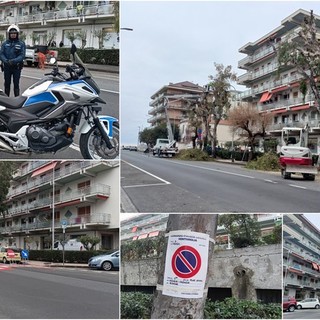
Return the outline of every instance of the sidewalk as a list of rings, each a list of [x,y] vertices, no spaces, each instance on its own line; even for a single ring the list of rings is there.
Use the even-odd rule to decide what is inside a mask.
[[[78,263],[57,263],[41,261],[28,260],[21,262],[25,265],[27,265],[37,267],[58,267],[75,268],[88,268],[88,264]]]

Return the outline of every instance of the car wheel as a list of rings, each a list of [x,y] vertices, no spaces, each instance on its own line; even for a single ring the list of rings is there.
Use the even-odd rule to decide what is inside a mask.
[[[320,306],[317,304],[316,306],[315,304],[315,309],[319,309]]]
[[[294,312],[295,310],[295,306],[293,305],[291,305],[288,309],[289,312]],[[300,307],[301,307],[301,306],[300,305]]]
[[[113,266],[111,262],[107,261],[106,261],[104,262],[103,262],[102,266],[101,266],[103,270],[108,271],[110,271],[111,270]]]
[[[302,307],[303,306],[299,305],[298,304],[297,309],[302,309]]]

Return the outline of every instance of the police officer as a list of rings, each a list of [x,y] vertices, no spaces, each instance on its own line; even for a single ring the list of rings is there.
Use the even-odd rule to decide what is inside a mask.
[[[7,31],[8,35],[8,39],[2,43],[0,53],[0,59],[3,63],[4,79],[4,87],[6,95],[9,96],[10,94],[11,78],[13,78],[14,90],[14,95],[19,97],[20,91],[19,83],[21,75],[21,71],[23,67],[23,62],[25,58],[26,48],[25,43],[19,39],[19,27],[15,25],[10,25]]]

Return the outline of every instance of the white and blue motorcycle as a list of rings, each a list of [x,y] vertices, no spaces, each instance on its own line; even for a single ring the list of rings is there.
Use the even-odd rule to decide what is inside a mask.
[[[53,68],[52,72],[28,88],[20,97],[10,98],[4,94],[0,95],[0,151],[18,154],[43,153],[54,153],[69,146],[73,143],[76,130],[79,126],[80,137],[79,142],[80,151],[84,159],[115,159],[119,154],[119,121],[115,117],[98,115],[101,110],[99,103],[107,103],[99,97],[100,90],[89,71],[74,50],[72,54],[73,58],[73,64],[66,67],[65,73],[60,73],[57,65]]]

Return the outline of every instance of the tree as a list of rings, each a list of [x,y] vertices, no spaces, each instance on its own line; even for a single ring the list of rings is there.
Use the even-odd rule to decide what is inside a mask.
[[[50,46],[51,46],[51,45],[54,40],[56,36],[56,32],[49,32],[47,35],[47,45]]]
[[[98,38],[99,45],[99,49],[102,49],[103,47],[103,43],[106,39],[106,41],[110,39],[111,35],[105,30],[101,29],[102,30],[95,30],[93,34],[93,35],[95,35],[93,36]]]
[[[320,110],[320,93],[319,89],[320,85],[320,46],[319,39],[317,35],[317,28],[313,12],[311,9],[310,17],[306,17],[301,25],[301,29],[298,34],[298,39],[294,41],[284,42],[277,48],[275,47],[273,38],[270,38],[270,42],[278,56],[279,67],[278,72],[280,72],[283,68],[288,66],[295,67],[297,71],[303,78],[300,82],[300,90],[305,97],[308,87],[313,94],[317,103],[318,110]]]
[[[236,107],[229,110],[228,115],[228,119],[230,122],[233,130],[241,129],[245,134],[248,140],[248,143],[250,147],[249,160],[252,160],[256,138],[260,137],[264,138],[266,134],[266,130],[271,123],[273,117],[271,113],[259,113],[256,107],[251,104],[243,103]]]
[[[39,44],[40,39],[40,35],[35,33],[32,33],[30,36],[30,37],[32,41],[32,45],[35,46],[38,42]]]
[[[160,138],[165,138],[165,140],[168,136],[168,132],[167,129],[166,124],[160,124],[160,125],[150,128],[146,128],[142,131],[139,134],[139,141],[142,142],[146,143],[151,146],[155,145],[157,139]],[[174,127],[174,136],[175,140],[178,140],[179,133],[179,129],[176,125],[176,127]]]
[[[224,227],[230,236],[230,240],[233,244],[235,248],[240,248],[254,245],[259,243],[260,239],[261,231],[258,223],[256,218],[251,216],[247,214],[230,214],[226,215],[219,215],[219,225]]]
[[[85,235],[86,236],[82,236],[77,240],[82,243],[85,249],[89,251],[92,251],[96,245],[96,244],[100,243],[100,237],[91,236]]]
[[[77,38],[79,38],[81,41],[81,49],[85,49],[84,48],[87,42],[87,31],[81,30],[80,32],[76,34]]]
[[[208,84],[212,89],[212,93],[211,93],[213,97],[211,105],[213,118],[213,125],[211,137],[212,154],[215,156],[215,148],[217,144],[217,129],[218,125],[221,120],[226,118],[226,112],[230,109],[231,105],[230,100],[230,90],[231,86],[230,81],[236,81],[238,76],[233,72],[231,66],[224,67],[223,64],[219,64],[215,63],[216,72],[216,76],[208,76],[212,81]]]
[[[11,179],[13,174],[16,170],[18,166],[18,162],[6,161],[1,161],[0,164],[0,177],[1,175],[0,184],[0,212],[4,220],[6,218],[7,214],[7,197],[6,199],[9,190],[10,184]]]
[[[114,31],[118,34],[119,34],[120,26],[119,28],[120,20],[119,7],[120,1],[115,1],[113,4],[114,21],[114,26],[113,24]]]
[[[66,31],[66,38],[73,44],[74,41],[78,38],[76,34],[74,34],[76,33],[72,31],[68,31],[67,33]]]
[[[158,319],[185,319],[191,316],[193,319],[203,319],[203,312],[206,299],[206,294],[203,298],[193,299],[186,299],[168,296],[162,294],[162,291],[156,291],[153,302],[152,313],[151,318]],[[170,214],[168,220],[166,232],[169,232],[175,230],[189,230],[209,234],[210,238],[214,238],[216,233],[218,214]],[[166,257],[165,253],[161,258],[158,276],[158,284],[162,284],[164,279],[165,261]],[[211,245],[209,249],[209,262],[213,252],[213,245]],[[209,263],[207,275],[212,273],[212,267]]]

